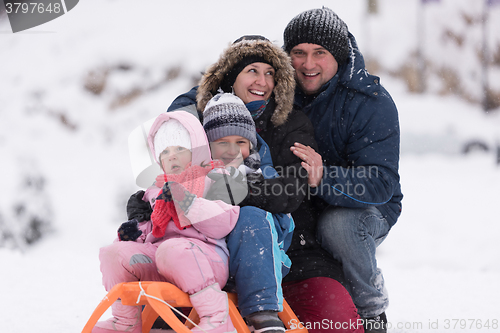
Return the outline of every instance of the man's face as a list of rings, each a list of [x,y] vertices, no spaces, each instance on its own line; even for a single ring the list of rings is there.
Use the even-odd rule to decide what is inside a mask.
[[[297,83],[307,95],[318,93],[320,88],[332,78],[337,73],[338,67],[338,63],[330,52],[320,45],[307,43],[303,43],[295,46],[290,52],[292,64],[295,70],[295,75]]]

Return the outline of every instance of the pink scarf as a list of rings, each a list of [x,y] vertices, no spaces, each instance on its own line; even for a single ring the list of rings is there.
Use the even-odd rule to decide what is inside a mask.
[[[191,227],[189,219],[186,218],[182,210],[177,211],[173,200],[168,201],[163,199],[163,187],[157,198],[151,218],[153,225],[152,235],[158,238],[160,238],[164,236],[167,226],[170,221],[173,221],[179,230]],[[163,174],[165,182],[175,182],[182,185],[186,190],[198,197],[202,197],[204,192],[205,184],[205,178],[208,173],[215,168],[223,168],[224,166],[222,162],[218,161],[212,161],[209,166],[204,167],[195,165],[195,166],[188,165],[188,166],[181,174]],[[181,196],[175,195],[175,199]],[[181,226],[181,221],[184,226]]]

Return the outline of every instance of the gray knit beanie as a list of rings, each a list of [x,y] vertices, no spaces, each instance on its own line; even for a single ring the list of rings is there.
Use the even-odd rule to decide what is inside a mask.
[[[237,135],[246,138],[252,143],[253,147],[257,147],[256,131],[254,121],[250,113],[241,99],[230,93],[219,93],[212,98],[207,104],[203,113],[203,126],[207,135],[209,142],[212,142],[226,136]]]
[[[320,45],[331,53],[339,65],[343,64],[347,60],[349,52],[348,33],[348,28],[345,22],[341,19],[329,8],[324,7],[320,9],[314,9],[302,12],[290,21],[284,31],[284,50],[288,53],[297,45],[303,43],[308,43]]]

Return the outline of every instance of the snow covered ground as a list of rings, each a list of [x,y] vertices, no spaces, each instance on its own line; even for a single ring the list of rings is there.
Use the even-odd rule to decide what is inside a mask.
[[[148,2],[83,0],[72,10],[58,19],[22,33],[12,34],[4,16],[0,20],[0,213],[5,223],[16,223],[7,212],[11,202],[36,200],[25,193],[19,178],[31,171],[46,177],[46,191],[53,214],[52,232],[39,243],[21,250],[0,248],[0,332],[79,332],[104,294],[99,268],[98,248],[114,240],[117,226],[126,219],[124,205],[129,195],[137,190],[133,182],[127,148],[127,135],[139,124],[164,111],[174,97],[190,88],[205,66],[215,61],[223,48],[242,34],[262,34],[281,45],[283,28],[292,17],[304,10],[325,5],[320,1],[256,1],[240,3],[233,1]],[[496,240],[499,232],[497,205],[500,198],[500,168],[492,151],[461,155],[459,151],[467,140],[478,139],[492,147],[500,140],[500,112],[485,114],[478,106],[453,97],[408,94],[402,82],[382,75],[381,81],[391,93],[399,109],[402,134],[401,178],[404,196],[402,216],[379,251],[379,265],[383,269],[391,299],[388,315],[392,332],[500,332],[500,317],[496,300],[500,299],[500,244]],[[384,19],[367,32],[364,22],[364,1],[338,1],[326,3],[344,19],[363,47],[368,47],[367,35],[379,40],[376,55],[384,58],[384,63],[399,62],[415,39],[412,11],[418,1],[381,0]],[[101,94],[96,95],[83,88],[91,70],[95,81],[104,74],[107,83]],[[477,0],[454,0],[442,2],[476,10]],[[499,76],[489,78],[499,86]],[[385,32],[394,38],[380,39]],[[490,11],[498,16],[499,8]]]

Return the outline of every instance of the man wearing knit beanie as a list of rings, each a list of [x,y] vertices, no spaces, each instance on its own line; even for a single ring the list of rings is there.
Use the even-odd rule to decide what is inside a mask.
[[[315,234],[318,245],[330,255],[341,262],[349,291],[362,319],[365,332],[386,332],[387,320],[385,312],[389,302],[381,270],[377,267],[375,254],[376,248],[386,237],[400,215],[402,195],[398,170],[400,135],[397,109],[390,95],[380,83],[380,78],[366,72],[364,60],[354,37],[348,30],[347,24],[329,8],[306,10],[293,18],[286,27],[284,33],[284,49],[290,56],[297,84],[295,102],[309,117],[315,129],[315,135],[319,148],[317,152],[311,148],[298,144],[291,148],[303,161],[309,176],[309,184],[315,194],[311,201],[309,218],[299,218],[295,212],[296,235]],[[331,308],[331,314],[336,305],[319,292],[307,294],[311,301],[296,300],[284,290],[284,296],[302,321],[313,321],[326,313],[325,308]],[[288,253],[293,263],[291,271],[285,279],[291,294],[303,284],[299,272],[316,270],[309,263],[308,244],[299,238],[294,238]],[[324,271],[318,269],[312,274],[317,278],[330,278]],[[322,304],[314,309],[314,304]]]
[[[348,33],[348,28],[345,22],[341,19],[331,10],[327,8],[323,8],[303,12],[291,20],[284,33],[285,47],[285,51],[289,53],[294,46],[303,43],[317,44],[323,46],[326,50],[330,52],[339,64],[343,64],[347,59],[349,50]]]

